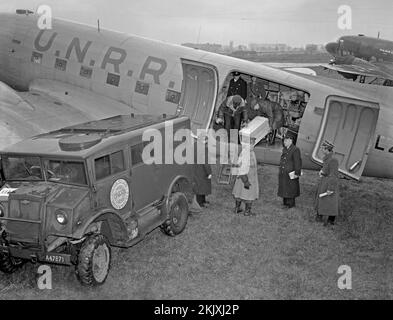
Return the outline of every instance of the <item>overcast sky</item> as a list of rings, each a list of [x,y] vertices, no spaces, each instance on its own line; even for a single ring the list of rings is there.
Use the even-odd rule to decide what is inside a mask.
[[[375,37],[380,30],[382,38],[393,40],[393,0],[387,0],[201,0],[62,0],[0,0],[0,11],[13,11],[17,8],[26,8],[35,11],[39,5],[44,4],[51,6],[54,16],[95,25],[98,18],[102,27],[110,29],[179,44],[186,42],[212,43],[229,44],[230,39],[234,41],[234,45],[254,43],[286,43],[292,46],[297,46],[312,43],[322,44],[332,40],[343,34],[356,34],[361,33]],[[352,10],[352,30],[339,30],[337,23],[339,16],[337,11],[340,5],[350,5]]]

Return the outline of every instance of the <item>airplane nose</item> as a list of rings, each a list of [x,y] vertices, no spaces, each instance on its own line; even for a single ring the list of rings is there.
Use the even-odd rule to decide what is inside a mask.
[[[334,42],[330,42],[325,45],[325,50],[326,48],[327,52],[334,56],[337,55],[338,43]]]

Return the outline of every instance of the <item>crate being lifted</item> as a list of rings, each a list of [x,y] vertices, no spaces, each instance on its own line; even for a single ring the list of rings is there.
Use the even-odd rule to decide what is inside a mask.
[[[242,141],[250,141],[251,137],[256,139],[255,144],[256,144],[264,138],[270,131],[269,121],[268,118],[257,116],[251,121],[243,128],[239,131],[239,134]],[[243,140],[243,139],[247,139],[248,140]]]

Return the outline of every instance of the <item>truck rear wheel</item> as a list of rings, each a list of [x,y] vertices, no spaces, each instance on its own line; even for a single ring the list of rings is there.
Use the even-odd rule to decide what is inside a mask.
[[[100,285],[104,283],[109,273],[111,260],[111,253],[110,246],[105,236],[99,234],[88,236],[88,238],[83,243],[78,256],[78,262],[76,268],[78,278],[82,285],[89,286],[93,286]]]
[[[180,192],[172,193],[169,203],[170,203],[169,208],[169,218],[161,226],[161,230],[166,234],[170,236],[174,236],[180,234],[184,230],[187,223],[189,210],[188,204],[188,200],[184,194]]]
[[[24,262],[22,259],[14,258],[4,254],[0,254],[0,270],[4,273],[10,274],[16,271],[18,268],[22,266]]]

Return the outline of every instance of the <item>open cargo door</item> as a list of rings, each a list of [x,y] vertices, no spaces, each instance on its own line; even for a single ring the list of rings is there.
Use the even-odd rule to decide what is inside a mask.
[[[327,100],[319,135],[313,151],[312,157],[315,162],[322,164],[323,161],[320,147],[324,140],[327,140],[335,145],[334,151],[335,155],[339,162],[339,170],[344,174],[354,179],[359,180],[363,172],[374,136],[379,113],[379,105],[375,103],[340,97],[330,96]]]
[[[194,134],[196,134],[196,129],[207,129],[209,125],[213,113],[217,95],[218,80],[217,73],[214,67],[209,65],[187,60],[182,60],[183,74],[182,95],[179,108],[181,110],[180,114],[188,116],[191,120],[191,127]]]

